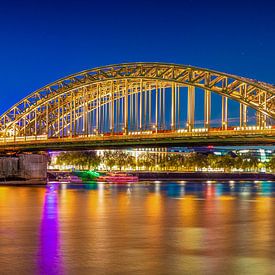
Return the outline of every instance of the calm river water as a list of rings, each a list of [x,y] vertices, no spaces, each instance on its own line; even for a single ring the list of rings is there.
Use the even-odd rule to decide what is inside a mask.
[[[0,274],[207,274],[275,274],[275,183],[267,182],[245,182],[205,183],[171,182],[167,183],[148,182],[139,184],[113,185],[92,183],[83,185],[53,184],[46,187],[0,187]]]

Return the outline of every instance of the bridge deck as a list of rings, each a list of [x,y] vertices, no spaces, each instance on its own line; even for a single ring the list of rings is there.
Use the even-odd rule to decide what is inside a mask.
[[[218,145],[274,145],[275,141],[275,129],[263,129],[250,131],[246,130],[235,131],[237,130],[198,132],[188,132],[180,133],[171,131],[166,133],[160,133],[133,135],[107,135],[83,136],[59,138],[47,138],[46,136],[42,136],[11,139],[0,139],[0,152],[19,151],[59,150],[90,149],[129,147],[148,147],[173,146],[195,146]]]

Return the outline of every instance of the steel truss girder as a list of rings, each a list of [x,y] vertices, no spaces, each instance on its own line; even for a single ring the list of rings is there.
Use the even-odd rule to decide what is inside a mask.
[[[275,87],[270,84],[233,75],[195,67],[183,65],[156,63],[131,63],[125,64],[112,65],[93,69],[81,72],[56,81],[32,93],[13,106],[0,117],[0,133],[6,133],[7,129],[18,129],[22,133],[28,127],[34,127],[34,121],[39,119],[44,125],[49,118],[45,117],[46,112],[51,113],[52,118],[52,124],[56,122],[55,118],[56,104],[61,99],[63,100],[69,93],[98,84],[104,87],[101,94],[101,98],[109,98],[108,102],[122,97],[125,80],[129,81],[127,85],[131,85],[131,81],[141,79],[145,81],[160,81],[171,87],[173,83],[184,86],[192,86],[213,92],[237,101],[248,106],[269,117],[275,118]],[[109,88],[105,84],[111,81],[121,81],[121,89],[117,98],[111,96]],[[63,102],[62,109],[65,105],[70,106],[72,98],[68,96],[68,100]],[[93,100],[97,99],[96,95],[94,92],[91,96]],[[46,106],[51,106],[49,111]],[[64,116],[69,116],[67,111]],[[24,119],[24,126],[21,125]],[[243,90],[247,91],[244,94]],[[62,120],[67,119],[63,117]],[[93,108],[96,107],[92,104]],[[138,88],[134,90],[138,91]]]

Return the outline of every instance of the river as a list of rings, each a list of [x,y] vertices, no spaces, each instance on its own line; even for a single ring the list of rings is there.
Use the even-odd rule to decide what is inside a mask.
[[[51,184],[47,186],[0,186],[0,274],[176,274],[275,274],[275,183],[269,182],[174,182],[155,182],[131,184]]]

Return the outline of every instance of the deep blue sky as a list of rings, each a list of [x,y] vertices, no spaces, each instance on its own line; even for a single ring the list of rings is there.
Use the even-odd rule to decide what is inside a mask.
[[[196,65],[257,79],[275,84],[275,4],[271,1],[194,1],[190,0],[184,1],[142,1],[86,1],[82,0],[74,1],[19,1],[1,1],[0,12],[0,54],[1,58],[0,77],[1,84],[0,113],[29,93],[46,84],[66,75],[97,66],[116,63],[136,61],[160,61]]]

